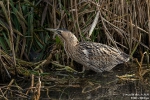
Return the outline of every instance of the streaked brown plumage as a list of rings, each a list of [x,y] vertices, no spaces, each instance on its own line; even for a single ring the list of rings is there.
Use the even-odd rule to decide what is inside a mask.
[[[46,29],[57,33],[59,37],[63,40],[64,44],[64,48],[68,56],[77,62],[94,71],[97,72],[109,71],[118,64],[125,62],[127,62],[129,60],[129,56],[126,54],[120,51],[115,48],[108,46],[104,44],[92,42],[79,42],[75,35],[69,31],[65,30],[55,29],[50,29],[48,28]]]

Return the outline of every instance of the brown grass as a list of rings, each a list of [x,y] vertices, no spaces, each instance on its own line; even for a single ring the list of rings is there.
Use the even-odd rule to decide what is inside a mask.
[[[44,28],[50,27],[51,28],[65,28],[73,32],[81,42],[85,40],[99,42],[110,45],[120,49],[130,55],[131,55],[131,61],[136,62],[136,65],[132,67],[138,67],[138,69],[135,73],[136,77],[137,78],[143,81],[147,80],[149,84],[149,80],[146,76],[150,76],[149,72],[150,68],[149,64],[150,36],[150,0],[52,0],[30,1],[22,1],[2,0],[0,3],[0,55],[0,80],[2,80],[0,83],[5,83],[10,82],[14,77],[16,80],[22,76],[25,81],[32,75],[38,76],[38,80],[40,80],[39,76],[43,77],[48,74],[50,74],[46,72],[56,73],[61,71],[72,72],[78,72],[73,69],[78,69],[77,65],[72,62],[71,59],[68,59],[61,42],[57,36],[54,41],[53,35],[45,31]],[[41,86],[40,81],[36,81],[39,86]],[[6,99],[5,94],[1,96]],[[39,99],[39,94],[35,96]],[[40,87],[34,87],[38,89]],[[145,54],[147,56],[142,56]]]

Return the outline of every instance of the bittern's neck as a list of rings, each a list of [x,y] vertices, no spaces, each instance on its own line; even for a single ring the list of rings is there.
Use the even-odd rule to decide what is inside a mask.
[[[76,45],[80,42],[78,41],[72,41],[70,42],[71,41],[65,43],[65,44],[71,47],[77,46]]]
[[[74,42],[76,41],[72,42],[64,42],[64,48],[68,56],[72,58],[72,55],[76,49],[78,42],[79,41]]]

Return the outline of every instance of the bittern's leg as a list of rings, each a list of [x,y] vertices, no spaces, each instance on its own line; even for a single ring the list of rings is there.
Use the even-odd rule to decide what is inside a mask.
[[[85,66],[83,66],[82,69],[82,71],[78,73],[84,73],[85,71]]]

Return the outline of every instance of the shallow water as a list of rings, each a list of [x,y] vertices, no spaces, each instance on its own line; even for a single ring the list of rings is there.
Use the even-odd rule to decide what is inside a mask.
[[[70,75],[70,77],[67,82],[66,81],[61,85],[59,84],[54,86],[53,89],[48,86],[45,85],[45,88],[49,88],[49,92],[46,96],[44,91],[42,95],[41,96],[42,98],[46,100],[49,99],[46,97],[52,98],[50,99],[69,100],[150,100],[150,87],[140,80],[133,75],[132,77],[132,73],[136,73],[132,70],[135,70],[133,69],[119,65],[110,72],[96,73],[92,73],[81,74],[80,79],[77,73],[72,76]],[[121,79],[116,76],[126,76],[124,75],[128,76],[126,78],[122,79]],[[69,76],[65,76],[68,77],[69,77]]]
[[[40,100],[150,100],[150,84],[147,83],[150,83],[148,78],[146,79],[140,80],[135,73],[138,71],[135,68],[123,66],[124,65],[119,65],[114,68],[111,72],[95,73],[96,72],[86,71],[86,72],[82,74],[76,73],[69,73],[65,71],[56,71],[50,72],[51,74],[50,75],[42,76],[41,79],[42,85],[41,89]],[[11,100],[29,100],[33,97],[34,93],[30,91],[27,95],[27,90],[29,90],[31,79],[29,79],[28,82],[24,80],[18,81],[16,81],[20,87],[24,90],[22,90],[16,87],[14,87],[10,89],[12,91],[7,91],[7,95],[6,97]],[[37,76],[35,76],[34,80],[35,82],[35,86],[33,87],[34,89],[37,83]]]

